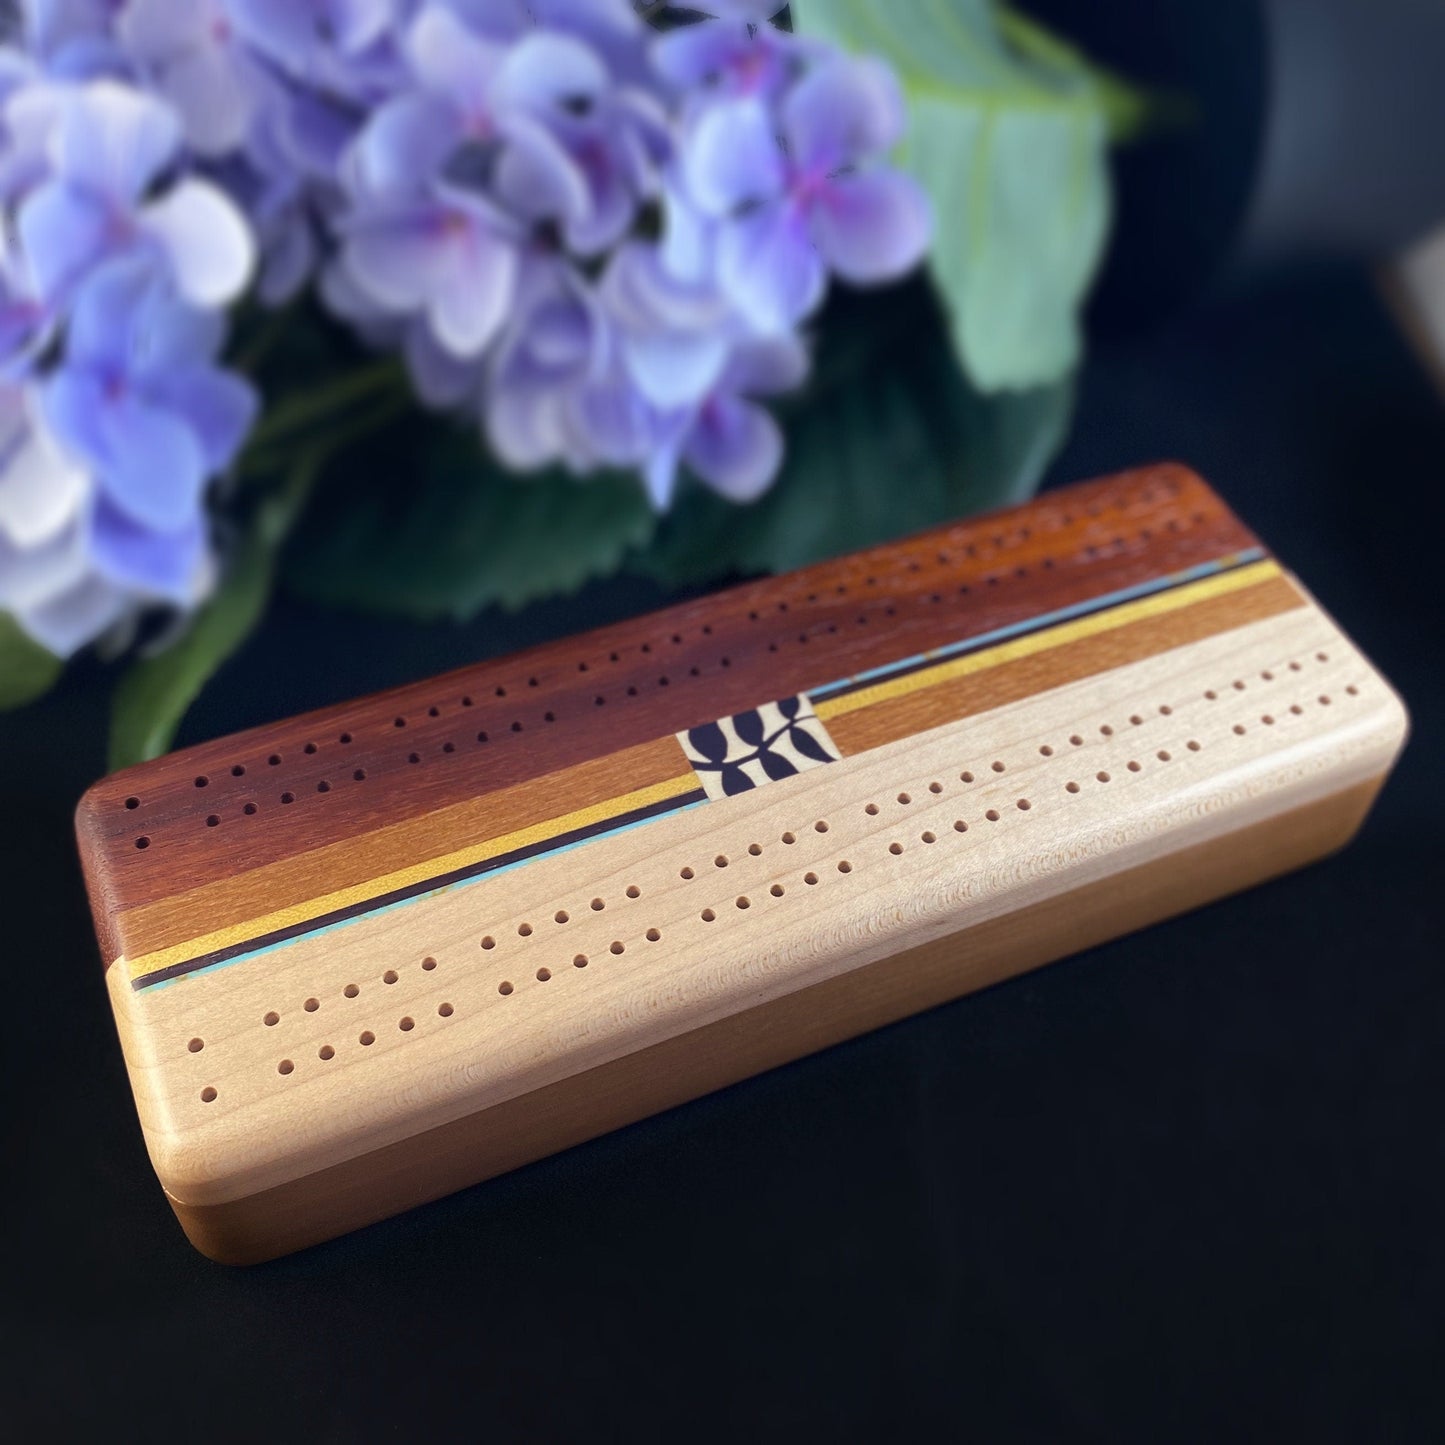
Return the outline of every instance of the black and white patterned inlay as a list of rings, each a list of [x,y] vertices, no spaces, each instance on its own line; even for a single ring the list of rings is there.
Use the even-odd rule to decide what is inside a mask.
[[[708,797],[715,799],[732,795],[838,760],[841,756],[806,696],[797,695],[676,734]]]

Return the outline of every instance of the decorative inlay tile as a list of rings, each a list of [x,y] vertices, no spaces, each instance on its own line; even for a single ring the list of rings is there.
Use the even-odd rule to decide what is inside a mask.
[[[676,734],[709,799],[732,796],[837,760],[841,755],[805,694],[790,697]]]

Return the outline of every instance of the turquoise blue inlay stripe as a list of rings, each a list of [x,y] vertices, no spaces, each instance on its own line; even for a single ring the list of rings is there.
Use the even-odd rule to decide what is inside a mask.
[[[809,690],[808,696],[815,702],[845,693],[890,677],[896,676],[1016,637],[1150,595],[1171,589],[1260,560],[1267,554],[1257,546],[1160,578],[1141,583],[980,634]]]

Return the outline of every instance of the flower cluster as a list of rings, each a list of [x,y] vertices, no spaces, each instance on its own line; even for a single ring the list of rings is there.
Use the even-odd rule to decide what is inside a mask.
[[[930,220],[919,188],[885,163],[905,118],[888,69],[773,28],[768,0],[699,0],[696,22],[658,32],[629,0],[25,0],[17,30],[0,54],[0,605],[47,647],[65,654],[153,603],[191,608],[214,584],[213,483],[234,462],[258,410],[251,385],[219,364],[228,309],[249,289],[263,305],[283,306],[308,286],[369,345],[401,354],[421,402],[473,418],[496,455],[510,467],[635,468],[658,509],[669,505],[681,468],[735,501],[757,497],[779,472],[783,434],[760,400],[798,385],[810,366],[802,328],[835,276],[855,285],[891,281],[917,264],[929,241]]]

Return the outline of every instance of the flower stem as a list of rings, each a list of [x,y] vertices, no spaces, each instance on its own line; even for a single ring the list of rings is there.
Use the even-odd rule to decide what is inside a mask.
[[[293,321],[295,308],[292,304],[265,313],[253,306],[251,324],[245,328],[248,333],[231,363],[238,370],[253,377],[262,363],[282,338]]]
[[[331,430],[311,434],[305,438],[285,437],[257,446],[253,441],[238,465],[241,475],[252,476],[288,472],[301,461],[314,458],[319,465],[360,438],[389,424],[408,409],[408,399],[399,394],[383,398],[363,412],[338,421]]]
[[[253,432],[248,447],[248,452],[273,444],[280,438],[376,393],[383,393],[400,388],[404,378],[401,366],[392,358],[346,373],[323,386],[288,397],[266,415]]]

